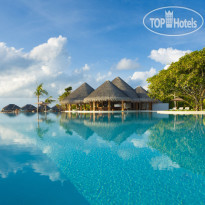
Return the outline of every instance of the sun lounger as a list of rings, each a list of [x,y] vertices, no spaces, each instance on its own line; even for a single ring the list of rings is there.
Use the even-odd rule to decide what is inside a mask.
[[[185,107],[185,110],[190,110],[190,107]]]
[[[177,110],[177,107],[173,107],[172,110]]]
[[[179,107],[179,110],[183,110],[183,107]]]

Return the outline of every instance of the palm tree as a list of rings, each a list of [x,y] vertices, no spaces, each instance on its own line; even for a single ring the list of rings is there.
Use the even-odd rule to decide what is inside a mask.
[[[38,102],[37,107],[37,112],[38,114],[39,106],[39,100],[40,96],[47,95],[48,95],[48,92],[44,89],[43,88],[43,83],[42,83],[38,85],[35,92],[34,93],[37,97]]]
[[[62,101],[68,96],[69,96],[72,90],[72,87],[70,86],[66,88],[65,89],[65,90],[63,94],[58,97],[58,99],[61,105],[61,108],[64,109],[66,109],[66,107],[64,108],[64,105],[61,104],[61,100]]]
[[[56,102],[54,101],[56,100],[52,99],[52,96],[49,96],[45,101],[45,113],[46,111],[47,104],[51,104],[52,102]]]
[[[69,96],[72,90],[72,87],[70,86],[66,88],[65,87],[65,92],[60,96],[58,97],[60,98],[58,98],[60,102],[63,100],[68,96]]]

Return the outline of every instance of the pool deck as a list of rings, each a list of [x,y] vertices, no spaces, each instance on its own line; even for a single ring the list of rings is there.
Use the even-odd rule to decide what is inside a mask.
[[[205,115],[205,111],[157,111],[158,114],[166,114],[181,115],[196,115],[200,114],[201,115]]]
[[[123,113],[121,112],[125,113],[129,113],[142,112],[151,112],[160,114],[164,114],[181,115],[205,115],[205,111],[160,111],[144,110],[139,110],[137,111],[133,110],[129,110],[127,111],[64,111],[67,113]]]

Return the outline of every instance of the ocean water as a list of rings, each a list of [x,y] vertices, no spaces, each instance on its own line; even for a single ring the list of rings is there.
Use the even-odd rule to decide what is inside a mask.
[[[205,116],[199,115],[162,115],[154,113],[106,114],[91,114],[81,115],[64,113],[60,114],[51,113],[47,114],[36,114],[22,113],[18,115],[0,113],[0,205],[13,204],[18,205],[73,204],[140,204],[181,204],[200,205],[205,204]]]

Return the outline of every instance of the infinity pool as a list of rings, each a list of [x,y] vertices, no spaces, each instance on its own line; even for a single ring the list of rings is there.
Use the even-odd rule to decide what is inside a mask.
[[[46,115],[28,114],[22,113],[18,115],[8,114],[0,114],[0,204],[5,205],[9,204],[30,205],[35,204],[39,205],[64,204],[101,204],[105,205],[112,204],[137,204],[141,205],[148,204],[187,204],[194,205],[205,204],[205,116],[193,115],[185,116],[159,115],[155,113],[107,114],[88,114],[84,115],[70,114],[56,114],[50,113]]]

